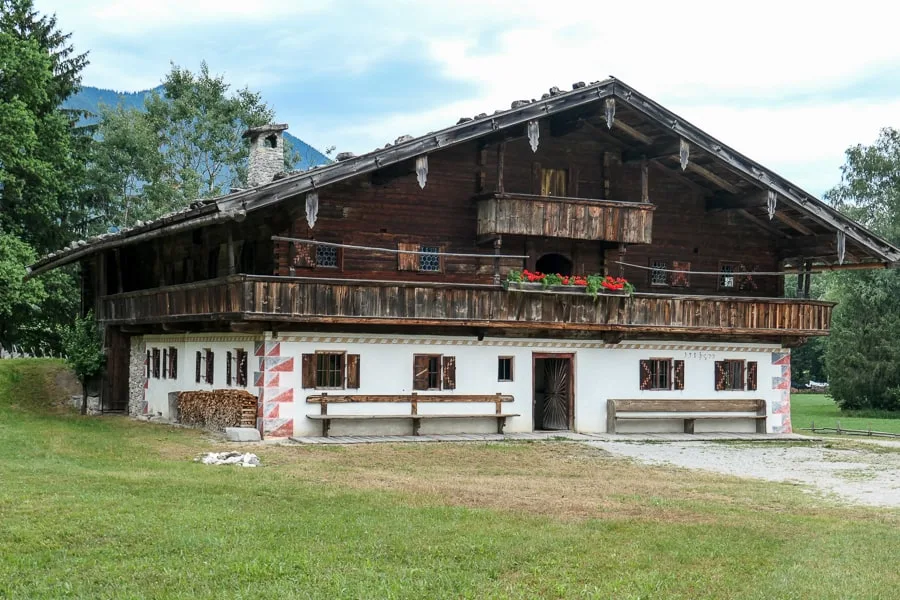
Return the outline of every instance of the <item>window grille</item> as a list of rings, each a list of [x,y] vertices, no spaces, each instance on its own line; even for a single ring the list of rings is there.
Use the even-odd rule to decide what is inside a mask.
[[[316,249],[315,263],[317,267],[321,267],[338,268],[338,247],[318,245],[317,244]]]
[[[344,388],[344,353],[316,353],[316,388]]]
[[[668,263],[664,261],[656,260],[651,261],[650,280],[650,284],[653,286],[664,286],[668,285],[668,274],[666,271],[668,268]]]
[[[421,246],[421,251],[423,254],[419,254],[419,267],[420,271],[433,272],[440,272],[440,255],[439,257],[440,248],[436,246]]]

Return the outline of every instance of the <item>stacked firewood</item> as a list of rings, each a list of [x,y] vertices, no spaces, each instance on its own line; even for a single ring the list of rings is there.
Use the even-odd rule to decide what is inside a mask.
[[[245,390],[223,389],[223,390],[179,392],[178,401],[180,420],[184,424],[216,429],[223,429],[227,427],[256,427],[257,398]]]

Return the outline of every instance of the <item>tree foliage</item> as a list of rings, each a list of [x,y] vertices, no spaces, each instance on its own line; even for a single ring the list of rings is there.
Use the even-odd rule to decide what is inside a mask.
[[[105,356],[103,348],[103,342],[99,328],[93,317],[93,314],[89,312],[86,316],[76,318],[74,323],[64,331],[63,340],[66,356],[66,361],[81,383],[83,392],[82,399],[81,413],[85,414],[87,410],[87,382],[101,373],[105,365]]]
[[[842,408],[871,408],[900,410],[900,272],[895,270],[836,273],[829,277],[826,298],[839,302],[832,317],[832,333],[826,344],[825,358],[831,393]],[[829,192],[826,197],[836,206],[892,243],[900,243],[900,132],[889,128],[881,131],[878,139],[870,146],[857,145],[847,150],[841,184]]]
[[[35,259],[34,251],[24,242],[13,235],[0,231],[0,346],[9,349],[14,345],[23,345],[22,329],[38,317],[41,302],[45,300],[47,295],[42,283],[36,280],[24,280],[25,266]]]

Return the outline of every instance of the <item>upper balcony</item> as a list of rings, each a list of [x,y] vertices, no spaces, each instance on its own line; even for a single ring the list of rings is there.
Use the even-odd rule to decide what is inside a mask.
[[[591,296],[580,289],[559,292],[536,290],[508,291],[501,286],[289,277],[235,275],[219,279],[101,297],[98,318],[108,324],[159,325],[169,323],[231,322],[288,322],[296,324],[363,325],[437,327],[464,327],[482,330],[563,335],[598,335],[602,332],[619,332],[615,335],[672,335],[702,337],[733,336],[778,338],[828,335],[833,303],[798,299],[649,294]]]
[[[477,232],[479,236],[506,235],[523,235],[624,243],[651,243],[654,205],[647,203],[505,193],[496,193],[477,197],[478,209]]]

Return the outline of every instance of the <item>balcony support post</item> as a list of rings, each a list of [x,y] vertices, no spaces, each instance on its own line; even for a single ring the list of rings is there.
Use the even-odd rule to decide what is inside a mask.
[[[500,284],[500,255],[502,243],[502,236],[498,236],[493,243],[495,257],[493,259],[493,282],[496,286]]]
[[[228,272],[230,276],[236,273],[235,252],[233,233],[233,227],[229,224],[227,228],[228,263]]]
[[[504,186],[504,162],[506,142],[505,141],[498,143],[497,152],[497,192],[502,194],[505,191]]]
[[[645,203],[649,203],[649,177],[648,173],[649,169],[649,163],[645,156],[641,162],[641,201]]]

